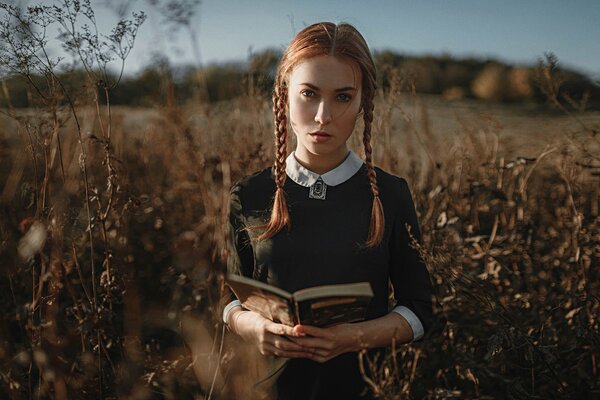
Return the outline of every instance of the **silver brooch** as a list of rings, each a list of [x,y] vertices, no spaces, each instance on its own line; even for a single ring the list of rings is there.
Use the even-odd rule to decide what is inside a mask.
[[[326,196],[326,192],[327,186],[324,182],[320,176],[315,183],[311,186],[310,187],[309,194],[309,198],[317,199],[321,200],[325,200]]]

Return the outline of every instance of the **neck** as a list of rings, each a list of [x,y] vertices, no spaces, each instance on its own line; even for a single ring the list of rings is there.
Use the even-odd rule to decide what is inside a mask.
[[[309,170],[318,174],[321,175],[332,170],[338,166],[344,161],[348,154],[348,149],[345,147],[335,154],[319,155],[311,153],[302,148],[302,149],[297,147],[294,153],[296,160],[303,166]]]

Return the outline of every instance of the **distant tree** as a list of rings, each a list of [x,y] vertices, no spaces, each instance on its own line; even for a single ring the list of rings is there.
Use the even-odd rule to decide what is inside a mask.
[[[0,90],[0,107],[5,108],[11,106],[18,108],[22,108],[31,106],[31,97],[30,88],[27,81],[20,77],[15,75],[10,76],[5,76],[2,82],[2,90]],[[36,84],[41,84],[41,81]]]
[[[418,92],[432,94],[441,93],[442,87],[442,69],[434,57],[428,56],[427,57],[407,59],[401,65],[401,69],[408,79],[414,83],[415,87]]]
[[[267,49],[251,55],[248,65],[248,96],[261,95],[270,98],[275,78],[277,65],[282,55],[281,51],[274,49]]]
[[[213,102],[232,99],[236,97],[241,96],[244,92],[245,69],[242,65],[233,63],[222,65],[212,65],[199,70],[194,70],[186,77],[185,81],[193,85],[197,84],[199,78],[206,84],[207,94],[207,100]]]
[[[381,66],[385,65],[395,67],[399,67],[401,64],[407,57],[404,56],[398,53],[394,52],[390,50],[384,50],[382,51],[378,51],[374,53],[374,59],[376,66]]]
[[[385,90],[390,87],[393,78],[394,70],[397,70],[401,64],[405,59],[405,57],[390,50],[386,50],[382,51],[374,52],[374,60],[378,73],[379,87]]]
[[[504,99],[506,95],[506,68],[502,65],[498,63],[490,63],[485,66],[471,84],[471,88],[474,95],[479,99],[500,101]]]
[[[124,105],[147,106],[164,105],[166,93],[163,82],[165,77],[158,68],[153,67],[144,69],[135,79],[130,79],[124,80],[120,86],[113,92],[113,103]]]
[[[507,72],[507,91],[506,96],[508,100],[514,101],[518,101],[530,99],[534,93],[532,78],[532,71],[530,68],[520,67],[512,67]]]
[[[457,60],[449,60],[444,66],[441,79],[441,83],[442,89],[448,89],[454,87],[459,87],[463,89],[469,89],[471,81],[475,78],[476,74],[469,66],[462,62]]]

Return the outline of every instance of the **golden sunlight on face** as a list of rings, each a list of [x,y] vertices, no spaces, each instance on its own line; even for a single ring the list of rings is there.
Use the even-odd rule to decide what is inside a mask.
[[[334,56],[317,56],[304,61],[294,68],[289,77],[289,106],[291,125],[297,138],[296,157],[300,160],[308,162],[317,158],[325,158],[341,162],[347,154],[346,142],[352,133],[360,110],[361,96],[361,75],[358,66],[352,62],[341,59]]]

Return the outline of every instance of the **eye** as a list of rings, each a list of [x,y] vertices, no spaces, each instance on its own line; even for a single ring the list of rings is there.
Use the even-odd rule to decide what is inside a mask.
[[[341,93],[336,96],[337,100],[344,102],[349,102],[352,98],[353,97],[349,94],[345,93]]]
[[[300,92],[302,96],[309,98],[311,98],[315,96],[315,92],[314,91],[309,89],[305,89]]]

